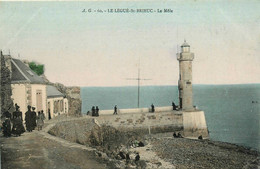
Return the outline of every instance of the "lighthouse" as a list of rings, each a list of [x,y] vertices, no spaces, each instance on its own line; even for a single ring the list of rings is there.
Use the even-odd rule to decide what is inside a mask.
[[[192,62],[194,58],[194,54],[192,53],[190,53],[190,46],[185,40],[184,42],[181,46],[181,52],[179,53],[177,53],[177,59],[179,62],[179,79],[178,83],[179,95],[179,107],[184,111],[190,111],[194,110],[193,103],[192,81]]]

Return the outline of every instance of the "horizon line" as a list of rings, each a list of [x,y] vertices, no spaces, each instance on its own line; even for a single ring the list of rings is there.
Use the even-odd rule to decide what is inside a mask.
[[[210,86],[217,86],[232,85],[260,85],[260,83],[238,83],[236,84],[233,83],[229,84],[194,84],[192,85],[199,86],[197,85]],[[127,86],[121,85],[123,86],[76,86],[79,87],[112,87],[110,88],[115,87],[136,87],[139,85],[125,85]],[[179,85],[140,85],[140,87],[145,87],[160,86],[176,86],[176,87]],[[69,87],[74,87],[72,86],[66,86]]]

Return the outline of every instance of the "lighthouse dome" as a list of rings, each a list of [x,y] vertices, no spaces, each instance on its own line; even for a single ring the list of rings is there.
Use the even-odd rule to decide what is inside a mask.
[[[181,46],[182,47],[190,47],[190,46],[186,41],[185,39],[184,42]]]
[[[182,50],[182,52],[190,52],[190,46],[186,41],[185,39],[184,42],[181,46]]]

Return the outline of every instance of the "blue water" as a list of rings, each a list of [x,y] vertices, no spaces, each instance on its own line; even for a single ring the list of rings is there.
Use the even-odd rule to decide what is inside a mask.
[[[194,105],[205,112],[206,119],[211,139],[213,140],[227,142],[245,146],[260,150],[260,134],[259,130],[260,108],[260,84],[249,84],[245,85],[193,85],[193,93]],[[112,109],[116,104],[120,110],[120,108],[137,108],[137,87],[81,87],[82,106],[82,110],[84,113],[91,109],[92,106],[99,106],[100,110]],[[171,106],[171,102],[173,101],[178,105],[178,90],[177,86],[144,86],[140,88],[140,107],[149,107],[152,103],[156,106]]]

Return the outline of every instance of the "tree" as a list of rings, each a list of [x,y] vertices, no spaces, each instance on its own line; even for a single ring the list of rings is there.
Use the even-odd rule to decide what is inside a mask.
[[[34,62],[30,62],[29,65],[30,69],[36,73],[36,74],[40,76],[41,75],[44,73],[44,65],[42,64],[37,64]]]

